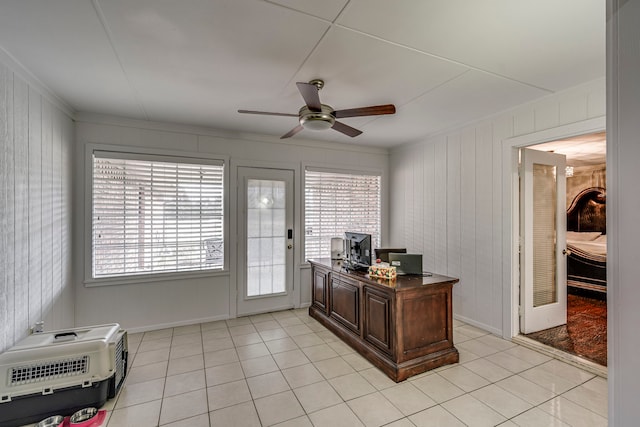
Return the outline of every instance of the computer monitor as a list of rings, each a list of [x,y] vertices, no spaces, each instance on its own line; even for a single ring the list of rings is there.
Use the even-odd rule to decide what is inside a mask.
[[[347,267],[355,269],[366,269],[371,265],[372,243],[371,245],[372,239],[370,234],[356,232],[345,232],[345,259]]]

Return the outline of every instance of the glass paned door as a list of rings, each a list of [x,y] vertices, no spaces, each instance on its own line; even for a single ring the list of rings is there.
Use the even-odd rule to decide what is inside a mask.
[[[566,324],[566,304],[567,300],[565,247],[566,237],[566,189],[565,166],[566,160],[564,155],[530,149],[521,149],[522,168],[521,181],[521,288],[521,332],[530,333]]]
[[[238,171],[239,182],[241,189],[238,194],[239,212],[243,214],[240,227],[239,252],[240,288],[238,294],[238,315],[278,310],[292,307],[293,249],[293,171],[284,170],[241,167]]]
[[[286,193],[284,181],[247,179],[247,258],[248,262],[247,271],[247,297],[271,295],[286,292],[286,214]]]

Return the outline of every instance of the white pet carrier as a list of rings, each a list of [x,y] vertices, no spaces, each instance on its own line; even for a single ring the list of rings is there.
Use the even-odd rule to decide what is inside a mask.
[[[36,422],[51,415],[67,415],[88,406],[99,407],[116,395],[126,377],[128,350],[126,331],[122,330],[118,324],[103,325],[33,334],[27,337],[5,352],[0,355],[0,427],[16,426]]]

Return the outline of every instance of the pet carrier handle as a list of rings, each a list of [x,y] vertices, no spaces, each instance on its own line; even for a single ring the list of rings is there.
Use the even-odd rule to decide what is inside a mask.
[[[69,331],[71,332],[65,332],[59,333],[54,335],[54,340],[58,341],[62,341],[73,340],[77,338],[77,334],[75,332]]]

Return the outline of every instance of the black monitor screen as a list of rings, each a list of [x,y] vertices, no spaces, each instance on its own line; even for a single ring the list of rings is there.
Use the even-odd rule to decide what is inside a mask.
[[[354,232],[345,232],[345,245],[346,243],[345,251],[346,261],[352,268],[365,268],[371,265],[371,261],[372,249],[371,245],[372,240],[370,234]]]

